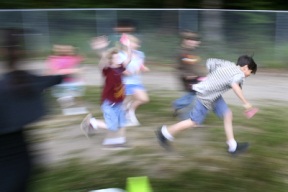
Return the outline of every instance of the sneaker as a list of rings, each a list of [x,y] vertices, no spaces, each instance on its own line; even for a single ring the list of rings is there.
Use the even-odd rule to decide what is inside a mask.
[[[102,145],[102,150],[125,150],[132,149],[132,147],[126,144],[110,144],[108,145]]]
[[[73,106],[75,104],[74,99],[72,96],[64,96],[66,97],[61,97],[57,99],[58,102],[62,108],[65,108]]]
[[[137,118],[136,117],[135,112],[131,110],[129,110],[126,114],[127,123],[126,124],[127,127],[132,126],[139,126],[140,124]]]
[[[179,109],[174,109],[173,112],[172,116],[175,117],[177,117],[179,113]]]
[[[130,107],[131,107],[132,103],[131,101],[128,102],[124,104],[124,109],[125,111],[129,111]]]
[[[125,127],[129,127],[138,126],[141,124],[137,121],[133,121],[130,119],[125,120],[127,121],[125,125]]]
[[[94,130],[91,124],[90,125],[90,120],[92,117],[93,116],[89,113],[83,120],[81,123],[80,127],[82,131],[86,137],[90,137],[89,136],[92,132]]]
[[[171,150],[171,147],[168,139],[163,135],[161,129],[163,128],[161,127],[159,128],[155,131],[155,133],[157,138],[160,145],[165,149],[169,151]]]
[[[237,143],[237,146],[235,151],[233,152],[229,152],[230,154],[235,155],[245,152],[248,148],[249,147],[249,143],[245,142],[243,143]]]

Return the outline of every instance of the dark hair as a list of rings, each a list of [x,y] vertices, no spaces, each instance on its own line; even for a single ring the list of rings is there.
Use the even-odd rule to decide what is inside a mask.
[[[255,74],[257,70],[257,65],[253,59],[252,57],[245,55],[243,55],[238,58],[236,66],[237,65],[238,65],[242,67],[246,65],[248,66],[248,69],[252,70],[252,73]]]
[[[114,29],[118,32],[135,33],[139,32],[138,29],[138,25],[136,21],[132,19],[122,18],[123,19],[118,19],[117,22],[116,27]],[[117,31],[120,30],[116,28],[122,28],[121,31]]]
[[[189,30],[182,30],[180,34],[180,36],[182,39],[183,40],[190,40],[199,41],[200,39],[200,38],[199,34],[196,33]]]

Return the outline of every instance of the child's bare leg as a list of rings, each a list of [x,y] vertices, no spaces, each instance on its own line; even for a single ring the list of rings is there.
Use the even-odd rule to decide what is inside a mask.
[[[197,124],[190,119],[186,119],[188,120],[184,120],[170,126],[168,126],[166,127],[167,131],[167,133],[171,135],[173,138],[177,133],[189,128],[194,128],[196,125]]]
[[[224,116],[224,127],[227,140],[228,141],[234,139],[233,127],[232,125],[233,115],[231,111],[229,110]]]
[[[184,120],[170,126],[167,126],[167,128],[164,124],[158,131],[157,129],[156,135],[161,146],[167,149],[167,150],[171,150],[170,146],[169,141],[173,141],[174,139],[174,137],[177,133],[189,128],[192,128],[196,126],[196,125],[197,124],[190,119],[186,119],[188,120]]]
[[[146,103],[149,102],[149,98],[147,92],[142,90],[135,90],[133,97],[133,102],[130,109],[132,109],[134,111],[141,105]]]
[[[233,121],[233,115],[231,110],[228,110],[224,115],[224,126],[227,142],[227,143],[229,147],[228,151],[235,151],[237,146],[237,142],[236,142],[234,137],[232,121]]]
[[[126,128],[120,128],[118,132],[119,132],[119,136],[122,137],[126,137]]]
[[[90,123],[94,129],[98,129],[99,128],[104,129],[108,129],[107,125],[104,120],[100,120],[95,118],[91,118],[90,121]]]

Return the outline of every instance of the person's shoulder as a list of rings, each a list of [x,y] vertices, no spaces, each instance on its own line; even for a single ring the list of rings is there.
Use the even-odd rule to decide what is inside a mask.
[[[207,60],[214,61],[222,62],[229,61],[224,59],[213,57],[209,58],[207,58]]]
[[[208,57],[207,62],[212,62],[216,63],[221,64],[224,66],[235,66],[237,65],[233,62],[229,60],[217,58],[209,58]]]

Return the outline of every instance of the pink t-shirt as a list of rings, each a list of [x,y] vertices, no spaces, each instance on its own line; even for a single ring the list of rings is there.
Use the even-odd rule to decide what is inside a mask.
[[[71,69],[76,68],[79,66],[83,59],[81,56],[76,55],[72,55],[62,56],[54,55],[48,57],[47,62],[49,68],[52,72],[53,73],[57,74],[58,71],[64,69]],[[64,81],[67,82],[75,81],[75,78],[71,77],[67,78],[65,78]]]

